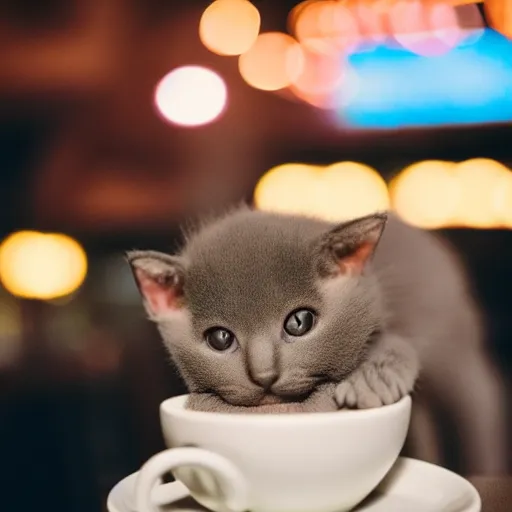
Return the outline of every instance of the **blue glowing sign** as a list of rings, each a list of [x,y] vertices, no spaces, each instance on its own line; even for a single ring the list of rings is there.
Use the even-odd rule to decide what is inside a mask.
[[[339,92],[342,96],[347,95],[352,99],[338,113],[341,122],[355,128],[388,129],[407,127],[489,123],[512,121],[512,41],[491,30],[486,30],[481,38],[472,44],[459,47],[442,56],[434,57],[423,57],[415,55],[406,50],[381,46],[370,51],[353,54],[349,59],[356,80],[355,84],[347,83]],[[356,92],[350,93],[352,86]]]

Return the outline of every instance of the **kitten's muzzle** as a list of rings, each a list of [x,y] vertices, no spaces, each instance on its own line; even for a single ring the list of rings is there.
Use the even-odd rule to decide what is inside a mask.
[[[272,370],[267,372],[263,372],[252,375],[252,380],[266,391],[269,391],[274,383],[278,380],[278,374]]]
[[[269,394],[265,394],[259,401],[258,404],[259,406],[268,405],[276,405],[280,404],[287,403],[287,402],[283,400],[283,398],[276,395]]]
[[[308,398],[316,391],[317,387],[316,383],[307,383],[307,385],[295,386],[290,389],[275,389],[273,387],[266,393],[262,396],[257,405],[272,405],[303,402]]]
[[[317,388],[319,386],[329,381],[328,377],[321,375],[311,375],[313,376],[298,378],[300,379],[292,378],[284,380],[279,379],[270,389],[270,392],[287,401],[301,401],[309,397]]]

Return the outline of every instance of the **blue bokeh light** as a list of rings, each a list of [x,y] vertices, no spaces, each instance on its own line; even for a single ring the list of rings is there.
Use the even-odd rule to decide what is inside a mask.
[[[483,35],[472,44],[459,47],[442,56],[434,57],[422,57],[403,49],[382,46],[349,56],[349,61],[356,83],[347,82],[339,91],[340,97],[350,96],[350,102],[338,111],[339,121],[354,128],[389,129],[409,127],[489,123],[512,121],[512,42],[494,31],[487,28]]]

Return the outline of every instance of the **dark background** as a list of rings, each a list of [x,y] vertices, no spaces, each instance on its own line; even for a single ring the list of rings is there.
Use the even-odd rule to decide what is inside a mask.
[[[315,110],[245,86],[236,71],[236,61],[210,54],[197,39],[197,23],[206,1],[134,0],[0,0],[0,236],[22,229],[56,230],[76,237],[86,249],[90,267],[85,284],[70,300],[51,303],[16,299],[3,290],[0,295],[0,309],[17,320],[15,332],[0,333],[0,345],[5,345],[0,362],[0,480],[2,510],[103,511],[107,493],[116,482],[139,467],[152,454],[163,448],[158,421],[158,402],[185,390],[169,364],[154,327],[146,320],[130,274],[122,258],[123,251],[136,247],[172,250],[180,243],[179,223],[191,213],[245,199],[249,201],[258,178],[273,165],[289,161],[322,163],[353,159],[377,168],[387,180],[409,163],[425,159],[461,160],[484,156],[512,165],[512,126],[481,126],[407,131],[354,133],[328,126]],[[508,384],[512,373],[512,264],[512,231],[504,230],[451,229],[443,232],[460,250],[488,319],[490,348]],[[155,113],[150,99],[155,84],[168,70],[191,61],[213,66],[223,73],[231,89],[231,109],[218,123],[194,130],[184,130],[164,124]],[[255,2],[263,12],[263,30],[284,29],[287,12],[296,2]],[[448,454],[446,466],[457,466]]]

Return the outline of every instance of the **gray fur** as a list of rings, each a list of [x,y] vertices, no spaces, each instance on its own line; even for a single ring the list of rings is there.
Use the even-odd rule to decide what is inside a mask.
[[[184,301],[186,306],[182,311],[158,316],[148,307],[149,316],[156,321],[166,344],[192,393],[220,398],[232,406],[257,406],[267,391],[257,384],[261,376],[274,372],[278,378],[270,391],[288,402],[299,402],[319,385],[340,382],[359,365],[366,354],[367,342],[382,321],[378,284],[371,272],[358,278],[349,276],[324,276],[320,269],[335,264],[334,257],[324,249],[330,244],[339,246],[343,239],[331,225],[314,219],[272,215],[268,213],[241,210],[209,224],[190,237],[183,253],[174,259],[149,252],[135,252],[128,255],[133,266],[172,275],[177,272],[175,264],[185,270]],[[300,307],[309,307],[318,312],[320,321],[311,332],[291,343],[282,339],[283,321],[290,312]],[[203,341],[203,331],[213,326],[227,327],[236,334],[241,347],[237,352],[223,354],[213,352]],[[357,230],[346,228],[346,239],[355,235]],[[316,393],[312,393],[307,403],[316,403]],[[169,261],[169,268],[160,268],[164,261]]]
[[[188,407],[201,410],[259,412],[327,411],[345,407],[367,408],[391,403],[413,390],[421,366],[423,387],[435,390],[439,371],[461,373],[452,365],[463,364],[465,359],[478,360],[482,347],[482,332],[479,313],[458,260],[444,242],[432,234],[410,227],[390,215],[374,254],[361,275],[338,273],[335,258],[343,258],[346,249],[364,239],[370,226],[373,236],[380,235],[379,226],[384,227],[385,214],[338,226],[316,219],[240,209],[220,218],[209,221],[187,236],[187,243],[179,255],[171,257],[139,252],[128,254],[132,266],[179,275],[183,278],[183,300],[181,308],[156,314],[148,309],[192,395]],[[283,321],[290,312],[298,307],[309,307],[318,312],[318,323],[311,332],[291,343],[283,335]],[[240,344],[239,350],[220,353],[213,352],[202,339],[204,331],[213,326],[226,327],[236,334]],[[270,373],[276,380],[269,391],[257,383]],[[270,392],[280,398],[280,403],[260,405],[262,398]],[[497,427],[485,437],[501,434]],[[164,260],[169,264],[164,270],[159,267]],[[465,379],[467,386],[471,387],[471,379]]]

